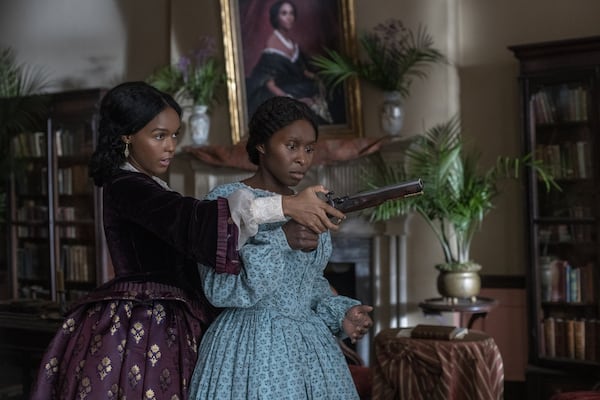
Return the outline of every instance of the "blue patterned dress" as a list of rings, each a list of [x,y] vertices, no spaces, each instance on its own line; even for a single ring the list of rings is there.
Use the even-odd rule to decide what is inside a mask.
[[[310,252],[294,251],[289,246],[280,223],[260,225],[258,234],[239,251],[244,267],[239,275],[217,274],[210,268],[199,266],[206,296],[216,307],[227,307],[210,326],[201,342],[198,361],[190,385],[190,399],[335,399],[344,400],[359,399],[346,362],[334,335],[342,335],[342,321],[347,310],[360,302],[346,297],[333,295],[323,272],[332,250],[331,239],[328,233],[320,235],[318,250]],[[225,197],[245,185],[239,182],[216,187],[207,198]],[[273,195],[266,191],[251,189],[258,197]]]

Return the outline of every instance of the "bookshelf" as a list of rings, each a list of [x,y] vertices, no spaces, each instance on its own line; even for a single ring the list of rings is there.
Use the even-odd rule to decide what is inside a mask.
[[[9,234],[9,260],[11,276],[11,292],[13,300],[46,300],[65,304],[76,300],[109,278],[109,263],[103,240],[100,193],[88,176],[87,165],[96,142],[97,106],[103,92],[100,88],[51,94],[47,119],[30,131],[18,133],[13,137],[11,145],[11,177],[10,181],[8,230]]]
[[[547,399],[555,393],[574,390],[588,390],[600,382],[600,160],[598,156],[600,149],[600,36],[510,47],[519,62],[520,72],[519,79],[525,152],[533,152],[548,165],[563,191],[547,192],[533,173],[528,176],[527,205],[530,256],[527,274],[529,338],[529,359],[527,373],[528,398]]]

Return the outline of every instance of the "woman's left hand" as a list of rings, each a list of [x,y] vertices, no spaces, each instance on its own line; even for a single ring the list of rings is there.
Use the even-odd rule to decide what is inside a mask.
[[[293,220],[290,220],[282,226],[282,228],[286,236],[287,241],[290,247],[295,250],[301,250],[305,252],[314,251],[318,245],[319,235],[308,228],[300,224]]]
[[[365,335],[373,324],[373,322],[369,314],[373,309],[373,306],[363,305],[358,305],[350,308],[347,312],[343,321],[343,329],[350,339],[352,343],[354,343]]]

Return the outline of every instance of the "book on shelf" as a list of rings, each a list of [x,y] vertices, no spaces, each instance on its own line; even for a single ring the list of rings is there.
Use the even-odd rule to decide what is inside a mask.
[[[580,360],[584,360],[585,358],[586,339],[585,332],[585,320],[577,320],[573,321],[574,345],[574,358]]]
[[[560,144],[537,144],[535,152],[538,160],[543,161],[555,179],[588,179],[593,177],[593,168],[590,145],[589,141],[581,140],[576,142],[567,141]]]
[[[442,340],[450,340],[461,339],[468,333],[468,329],[454,326],[435,325],[419,324],[410,330],[410,338]]]
[[[552,271],[552,279],[551,283],[552,287],[551,292],[551,301],[557,302],[560,301],[564,301],[566,298],[566,272],[568,264],[565,260],[554,260],[551,265]]]
[[[555,343],[556,333],[555,320],[552,316],[543,320],[543,328],[545,348],[544,355],[548,357],[556,357],[556,341]]]
[[[599,325],[599,320],[594,318],[585,319],[581,318],[575,318],[555,317],[549,316],[543,320],[541,326],[543,334],[540,340],[540,346],[541,352],[544,356],[552,358],[565,358],[573,360],[600,361],[598,341]]]
[[[546,90],[540,90],[532,96],[533,107],[535,114],[534,118],[536,123],[543,124],[554,123],[556,119],[555,115],[556,113],[556,108],[549,94]]]
[[[564,322],[565,326],[566,350],[566,357],[573,359],[575,358],[575,343],[574,320],[569,319]]]
[[[555,344],[554,355],[556,357],[567,357],[567,330],[566,321],[561,318],[556,318],[554,322],[554,346]]]
[[[576,146],[577,173],[578,177],[583,179],[592,178],[592,171],[593,167],[592,163],[590,147],[589,142],[585,141],[578,141],[575,146]]]
[[[93,255],[93,251],[89,246],[81,245],[61,245],[61,267],[65,272],[65,280],[73,282],[94,282],[94,277],[91,268],[92,264],[90,260]]]
[[[595,302],[594,274],[592,262],[581,266],[572,266],[568,261],[564,260],[555,259],[551,261],[542,261],[542,266],[540,267],[541,297],[541,301],[548,302],[560,302],[589,304]]]
[[[595,319],[586,319],[584,323],[585,337],[585,345],[584,354],[585,360],[592,361],[599,361],[600,359],[599,354],[600,350],[600,346],[598,346],[598,335],[600,332],[598,329],[599,321]]]
[[[594,264],[592,263],[588,263],[580,268],[580,283],[581,301],[586,304],[590,304],[595,302],[596,291],[595,293]]]

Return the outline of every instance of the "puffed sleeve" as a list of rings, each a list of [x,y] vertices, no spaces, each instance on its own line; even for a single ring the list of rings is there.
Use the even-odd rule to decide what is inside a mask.
[[[319,318],[326,324],[333,334],[343,337],[342,323],[346,313],[350,308],[361,303],[360,301],[344,296],[336,295],[332,290],[330,283],[322,273],[320,276],[316,277],[311,288],[311,307]],[[320,263],[323,271],[328,262],[330,254],[327,250],[331,245],[331,237],[329,232],[319,235],[319,244],[314,252],[315,259]]]
[[[345,296],[335,295],[332,291],[329,283],[325,277],[321,275],[315,282],[313,286],[312,296],[313,308],[318,316],[322,319],[329,328],[333,334],[343,337],[345,334],[342,329],[342,323],[345,317],[346,312],[352,307],[362,303],[359,301]]]
[[[244,265],[239,275],[219,274],[213,269],[203,265],[199,265],[199,272],[202,279],[204,293],[209,301],[216,307],[237,307],[244,308],[253,306],[260,300],[285,284],[286,278],[285,270],[286,268],[285,253],[291,250],[281,228],[268,231],[260,232],[247,243],[240,252],[241,259]]]

